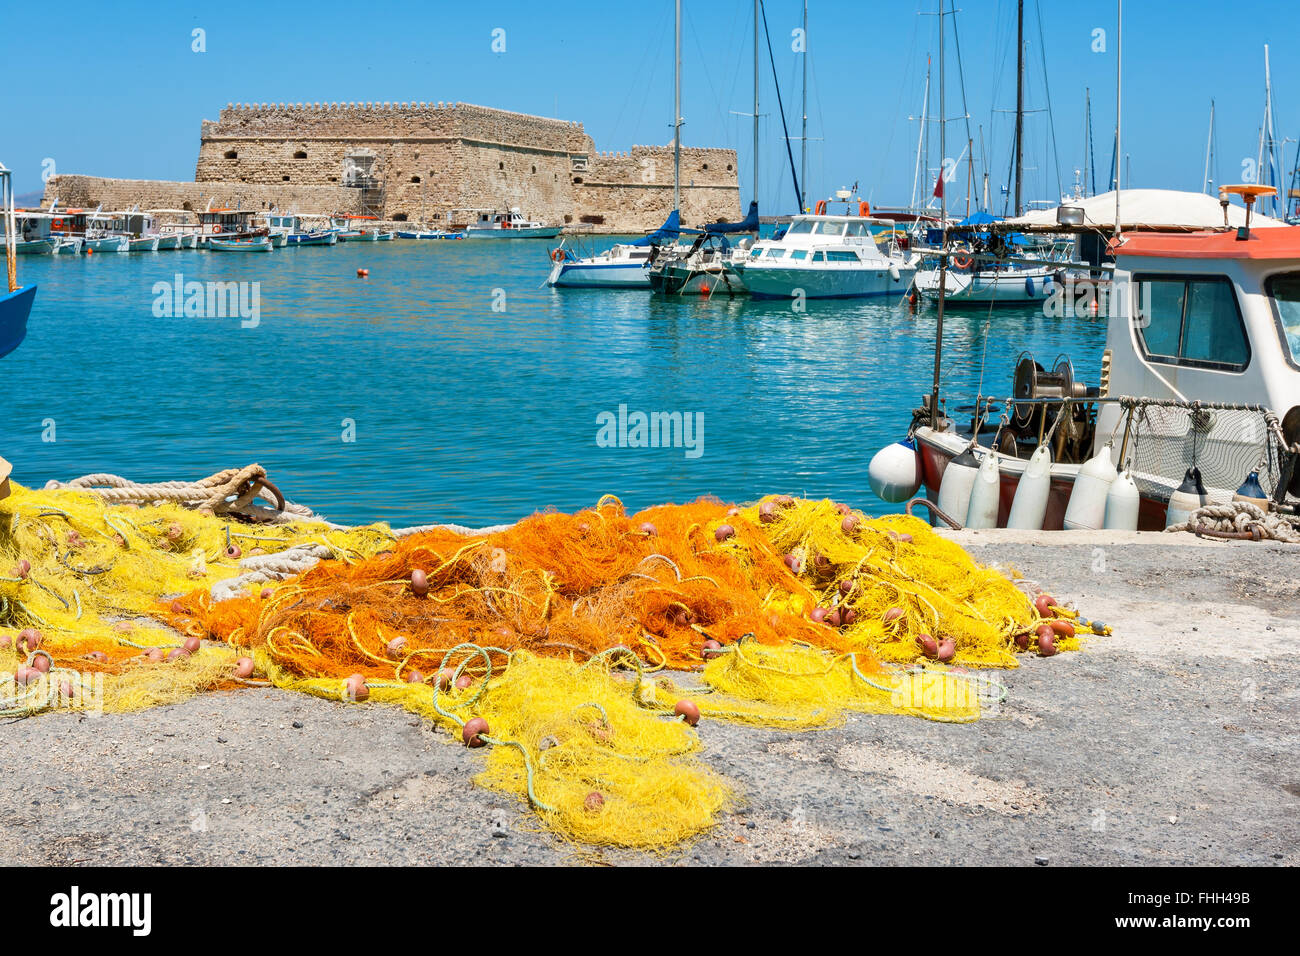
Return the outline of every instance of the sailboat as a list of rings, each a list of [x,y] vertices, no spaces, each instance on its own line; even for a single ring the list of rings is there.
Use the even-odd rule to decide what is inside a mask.
[[[10,171],[0,163],[0,197],[3,201],[4,233],[7,273],[7,292],[0,297],[0,358],[15,350],[25,338],[28,320],[37,289],[36,285],[19,286],[17,278],[17,254],[18,232],[14,204],[14,196]]]

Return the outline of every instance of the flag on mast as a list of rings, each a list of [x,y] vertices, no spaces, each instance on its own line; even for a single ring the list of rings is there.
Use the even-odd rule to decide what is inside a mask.
[[[941,170],[937,179],[933,194],[934,198],[943,198],[944,194],[944,172]]]

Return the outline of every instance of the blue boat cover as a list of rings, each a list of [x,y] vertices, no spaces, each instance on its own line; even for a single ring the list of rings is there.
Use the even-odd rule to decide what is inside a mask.
[[[743,232],[757,232],[760,226],[757,201],[753,200],[750,205],[746,217],[741,221],[734,223],[719,222],[705,225],[705,232],[713,234],[725,234]]]
[[[682,231],[680,224],[680,215],[678,210],[674,209],[669,215],[664,224],[659,229],[640,239],[626,244],[630,246],[647,246],[653,244],[675,243]]]

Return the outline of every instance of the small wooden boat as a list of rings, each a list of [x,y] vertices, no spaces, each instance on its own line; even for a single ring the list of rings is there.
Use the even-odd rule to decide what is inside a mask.
[[[403,239],[438,240],[455,240],[467,238],[465,232],[428,230],[418,231],[400,231],[396,232],[396,238]]]
[[[271,252],[273,248],[272,242],[269,236],[262,236],[253,238],[241,239],[226,239],[208,238],[206,245],[213,251],[232,252]]]
[[[15,216],[12,184],[9,171],[0,163],[0,206],[3,210],[5,230],[4,234],[7,287],[7,292],[0,297],[0,358],[15,350],[25,338],[28,320],[34,300],[37,287],[33,285],[22,287],[17,284],[17,237],[19,233]]]

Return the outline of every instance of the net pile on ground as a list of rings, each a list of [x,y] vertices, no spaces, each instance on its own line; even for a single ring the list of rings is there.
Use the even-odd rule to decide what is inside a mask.
[[[922,657],[974,667],[1017,667],[1017,653],[1031,649],[1044,656],[1078,649],[1080,633],[1110,634],[1109,627],[1085,620],[1047,594],[1031,598],[1003,573],[975,562],[960,546],[943,538],[921,520],[900,514],[871,520],[839,503],[773,496],[744,511],[744,517],[763,526],[773,545],[816,598],[808,613],[834,626],[848,647],[869,647],[883,662],[910,663]]]
[[[663,739],[664,719],[713,717],[779,727],[818,727],[842,719],[845,710],[919,715],[943,720],[973,721],[993,687],[943,670],[882,669],[867,640],[812,617],[819,592],[790,568],[764,523],[714,501],[653,508],[629,518],[614,498],[586,512],[537,515],[501,532],[483,536],[437,531],[407,537],[369,560],[350,563],[327,561],[270,592],[256,588],[228,601],[199,590],[158,610],[162,618],[189,635],[215,638],[254,652],[260,667],[274,682],[336,699],[371,697],[395,701],[459,732],[480,718],[510,746],[495,747],[482,781],[527,796],[549,825],[584,842],[643,846],[668,844],[710,825],[723,799],[681,796],[716,793],[678,740]],[[689,689],[649,672],[701,667],[705,687]],[[603,806],[626,808],[629,818],[599,810]]]
[[[391,536],[381,527],[342,532],[318,521],[253,525],[173,503],[110,505],[93,492],[71,489],[35,490],[14,485],[11,495],[0,502],[0,713],[17,715],[60,705],[126,710],[177,700],[199,689],[235,685],[235,652],[226,645],[183,645],[174,631],[160,627],[152,615],[158,599],[213,585],[242,573],[262,579],[249,568],[280,561],[286,571],[308,567],[307,555],[331,554],[356,560],[390,545]]]

